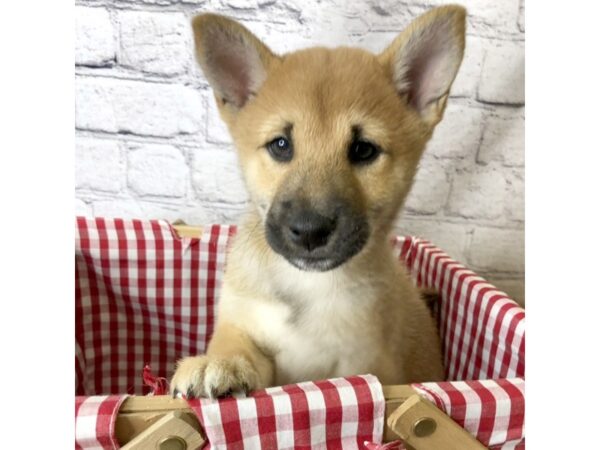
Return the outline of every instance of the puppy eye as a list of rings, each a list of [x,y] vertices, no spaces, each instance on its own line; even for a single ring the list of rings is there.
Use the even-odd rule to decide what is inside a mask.
[[[364,164],[368,164],[374,161],[378,157],[381,152],[375,145],[367,141],[361,140],[354,140],[350,146],[348,154],[348,157],[351,163],[357,165]]]
[[[268,143],[266,147],[271,157],[277,161],[282,162],[288,162],[292,160],[293,154],[293,150],[291,144],[287,138],[283,137],[277,137],[277,138]]]

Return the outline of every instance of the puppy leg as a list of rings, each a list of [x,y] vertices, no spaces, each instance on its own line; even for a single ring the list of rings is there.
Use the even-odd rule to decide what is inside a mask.
[[[224,323],[217,325],[205,355],[184,358],[178,362],[176,370],[171,382],[171,391],[174,396],[178,392],[185,394],[189,397],[206,397],[215,398],[236,391],[242,390],[246,392],[266,387],[272,384],[274,368],[272,361],[261,352],[248,335],[235,326]]]

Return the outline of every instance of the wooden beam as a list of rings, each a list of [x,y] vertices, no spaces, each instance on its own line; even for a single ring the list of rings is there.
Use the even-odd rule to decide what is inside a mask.
[[[164,415],[150,426],[138,434],[121,448],[124,450],[173,449],[199,449],[205,442],[205,438],[195,426],[191,423],[185,413],[176,410],[169,412]]]
[[[202,430],[195,415],[184,399],[174,399],[169,396],[133,396],[126,399],[121,406],[116,422],[115,431],[119,444],[124,445],[171,412],[176,411],[181,413],[181,419],[186,421],[197,430]],[[393,386],[383,386],[383,392],[386,400],[385,413],[386,419],[404,402],[416,392],[409,385],[395,385]],[[398,435],[390,427],[386,426],[384,432],[384,441],[386,442],[398,439]]]
[[[415,394],[409,398],[388,415],[386,413],[386,429],[392,429],[402,440],[405,444],[416,450],[435,450],[439,449],[450,450],[486,450],[484,446],[469,433],[427,399]]]
[[[199,238],[202,236],[203,228],[199,226],[193,226],[181,223],[173,223],[173,227],[177,233],[180,238]]]

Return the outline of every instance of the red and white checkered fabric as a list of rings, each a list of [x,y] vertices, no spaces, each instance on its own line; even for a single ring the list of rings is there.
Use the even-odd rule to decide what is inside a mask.
[[[150,221],[77,218],[76,253],[76,394],[81,395],[112,394],[146,394],[150,389],[144,385],[141,374],[145,365],[149,365],[157,375],[170,378],[176,360],[184,356],[203,353],[212,334],[215,310],[215,302],[218,297],[227,245],[236,228],[228,226],[207,227],[201,239],[179,238],[169,224],[163,221]]]
[[[525,449],[524,417],[525,403],[524,393],[525,383],[521,377],[511,379],[459,381],[437,383],[421,383],[411,385],[417,392],[427,398],[486,446],[493,450]]]
[[[443,346],[447,379],[454,380],[524,377],[525,361],[525,311],[504,293],[500,291],[470,270],[453,260],[441,250],[424,239],[398,237],[395,241],[395,247],[418,285],[436,290],[440,295],[440,303],[437,307],[438,319]]]
[[[163,221],[118,220],[78,218],[76,249],[76,385],[77,395],[120,394],[147,394],[149,390],[142,378],[143,368],[149,364],[159,377],[171,378],[175,362],[180,357],[203,352],[211,336],[227,245],[235,231],[234,227],[213,225],[205,228],[201,239],[179,238],[169,224]],[[454,408],[465,408],[465,427],[481,440],[497,448],[518,448],[518,430],[523,430],[522,380],[503,380],[524,377],[524,310],[502,293],[427,241],[409,237],[395,239],[394,245],[400,260],[406,265],[417,284],[437,289],[441,299],[437,309],[448,380],[489,380],[480,382],[450,383],[424,383],[430,395],[436,385],[443,391],[461,388],[461,395],[440,395],[439,399],[447,400],[443,408],[453,416]],[[479,417],[477,427],[468,426]],[[505,434],[507,444],[499,442]],[[229,423],[232,416],[227,416],[224,423]],[[461,423],[460,414],[454,418]]]
[[[112,395],[110,396],[88,396],[90,397],[77,396],[75,404],[75,450],[111,450],[119,448],[114,431],[117,414],[121,404],[128,395]]]
[[[309,449],[313,448],[362,449],[365,441],[381,442],[384,425],[385,401],[380,383],[372,375],[365,375],[311,382],[271,388],[253,393],[250,397],[237,398],[190,400],[190,404],[197,414],[210,444],[207,448],[215,450],[222,449]]]

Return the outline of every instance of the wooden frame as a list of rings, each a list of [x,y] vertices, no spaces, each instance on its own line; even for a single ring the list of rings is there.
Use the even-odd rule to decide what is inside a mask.
[[[120,408],[115,427],[115,434],[124,450],[141,450],[148,449],[171,450],[175,449],[188,450],[199,448],[206,440],[197,418],[185,400],[172,398],[168,396],[134,396],[126,399]],[[385,401],[385,419],[384,442],[390,442],[400,438],[408,449],[423,450],[477,450],[486,449],[475,438],[429,401],[421,397],[408,385],[383,386]],[[178,235],[183,238],[200,238],[203,228],[186,225],[180,222],[173,225]]]
[[[192,450],[198,448],[206,441],[197,418],[185,400],[168,396],[134,396],[126,399],[120,408],[115,427],[115,434],[123,450],[168,449]],[[411,448],[418,450],[477,450],[486,449],[477,440],[429,401],[421,397],[408,385],[383,386],[384,395],[386,400],[385,415],[384,443],[400,439]]]

